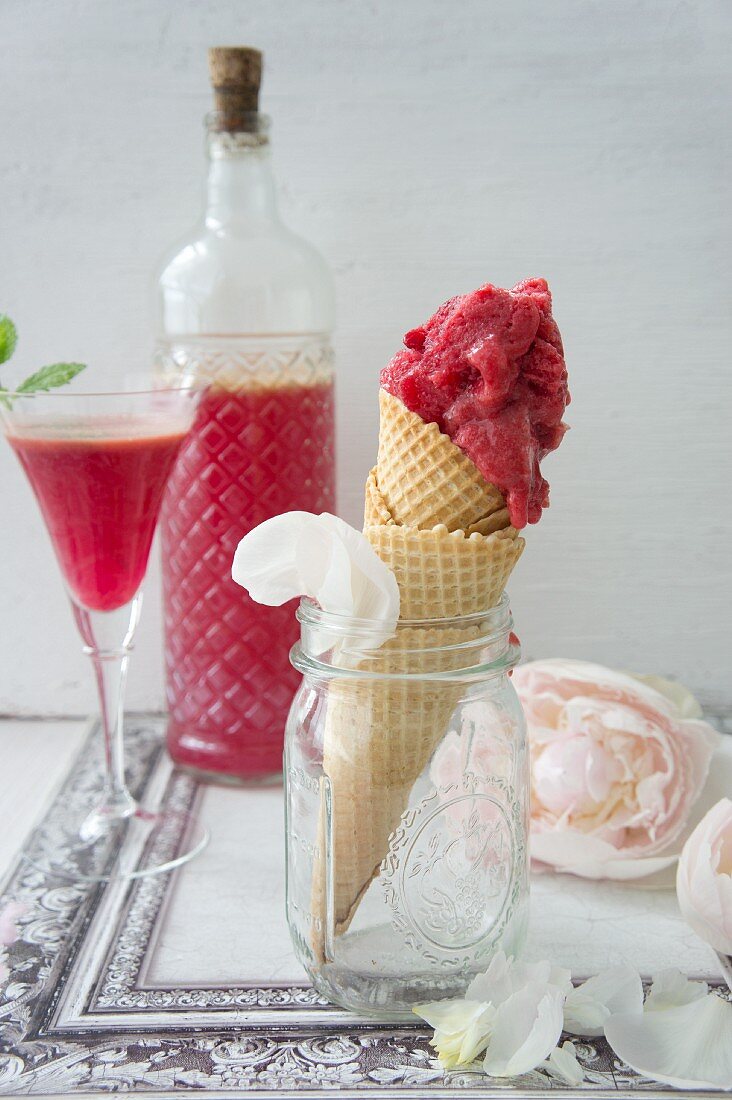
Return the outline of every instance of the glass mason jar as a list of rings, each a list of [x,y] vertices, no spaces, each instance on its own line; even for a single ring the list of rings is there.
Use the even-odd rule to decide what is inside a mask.
[[[529,774],[524,715],[508,674],[520,656],[506,596],[497,608],[457,619],[399,622],[395,633],[385,642],[378,623],[327,614],[305,599],[300,605],[301,640],[292,650],[292,662],[304,676],[288,717],[285,750],[287,826],[287,914],[296,953],[315,986],[325,997],[353,1011],[387,1017],[408,1016],[414,1003],[461,995],[473,975],[485,970],[497,949],[515,955],[523,945],[528,915],[528,856]]]
[[[281,775],[285,721],[299,679],[287,659],[297,631],[292,605],[274,609],[257,604],[231,578],[231,563],[238,541],[257,524],[287,510],[335,511],[335,431],[333,361],[330,337],[334,322],[334,288],[330,271],[316,249],[287,229],[279,218],[270,159],[269,120],[258,112],[237,114],[235,130],[230,117],[215,111],[207,117],[207,150],[210,163],[203,220],[165,257],[158,279],[157,370],[164,375],[192,372],[209,385],[194,428],[169,483],[161,512],[168,710],[168,750],[177,764],[201,777],[239,783],[266,782]]]

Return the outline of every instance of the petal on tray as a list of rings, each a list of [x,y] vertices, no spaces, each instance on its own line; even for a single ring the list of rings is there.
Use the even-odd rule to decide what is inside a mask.
[[[606,1020],[612,1015],[620,1013],[641,1013],[643,1005],[643,988],[639,973],[629,966],[616,966],[608,969],[590,978],[569,993],[565,1002],[564,1017],[564,1030],[571,1034],[589,1037],[603,1035]]]
[[[711,992],[675,1007],[612,1016],[608,1021],[605,1030],[606,1038],[617,1056],[633,1069],[644,1076],[677,1088],[727,1090],[732,1089],[732,1005]]]

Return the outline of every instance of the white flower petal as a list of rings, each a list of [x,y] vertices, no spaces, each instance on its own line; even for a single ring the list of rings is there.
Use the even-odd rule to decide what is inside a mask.
[[[254,601],[276,607],[299,594],[301,564],[298,560],[297,546],[302,523],[309,523],[310,513],[292,512],[271,519],[259,525],[246,535],[238,544],[232,566],[232,577],[234,581],[247,589]]]
[[[612,688],[620,699],[625,697],[629,692],[642,699],[652,706],[661,708],[669,713],[675,713],[675,704],[662,692],[645,683],[641,677],[594,663],[561,658],[549,658],[523,664],[514,670],[513,677],[523,687],[531,688],[531,682],[534,677],[546,674],[561,682],[573,682],[576,686],[576,694],[580,695],[585,684],[592,690],[598,684]]]
[[[510,997],[498,1007],[493,1031],[489,1041],[483,1068],[488,1075],[499,1077],[510,1077],[530,1072],[546,1059],[557,1044],[562,1030],[564,992],[559,987],[531,982]]]
[[[662,695],[673,704],[680,717],[691,719],[701,718],[703,713],[702,708],[698,701],[689,690],[680,683],[655,675],[630,673],[633,678],[647,685]]]
[[[400,598],[398,586],[393,572],[381,559],[363,534],[338,517],[326,512],[316,518],[340,541],[350,558],[352,569],[353,616],[368,619],[387,619],[397,621]]]
[[[616,966],[608,969],[590,978],[569,993],[564,1005],[564,1030],[571,1034],[585,1036],[599,1036],[603,1034],[605,1022],[609,1016],[619,1013],[641,1012],[643,1007],[643,988],[639,973],[629,966]]]
[[[663,1011],[667,1009],[679,1007],[701,999],[708,994],[709,988],[706,982],[690,980],[676,968],[669,968],[654,975],[651,987],[645,1002],[644,1011]]]
[[[296,546],[299,587],[303,590],[297,594],[309,596],[316,600],[323,610],[349,615],[355,604],[353,568],[347,548],[326,524],[306,522],[299,531]]]
[[[486,972],[475,977],[467,987],[466,994],[470,999],[499,1004],[508,998],[515,991],[511,975],[514,962],[513,958],[507,958],[504,951],[499,951],[493,958]]]
[[[637,1072],[651,1079],[679,1088],[732,1089],[732,1005],[712,993],[685,1005],[660,1011],[615,1015],[608,1020],[605,1031],[608,1042],[618,1057]]]
[[[487,971],[473,979],[466,992],[469,998],[488,1002],[498,1006],[529,983],[551,984],[560,987],[566,994],[572,988],[570,971],[555,966],[547,960],[533,963],[506,957],[505,952],[499,951],[493,959]]]
[[[423,1019],[434,1029],[443,1031],[449,1034],[461,1033],[469,1027],[476,1015],[484,1008],[481,1002],[473,1000],[457,998],[424,1003],[413,1006],[412,1012]]]
[[[472,1062],[482,1054],[486,1049],[493,1031],[497,1010],[492,1004],[485,1004],[470,1026],[466,1031],[459,1052],[459,1064],[468,1064]]]
[[[592,879],[610,879],[618,881],[629,881],[647,877],[673,865],[680,857],[677,849],[660,856],[637,857],[625,856],[622,850],[599,838],[566,828],[546,832],[531,830],[531,853],[533,859],[549,865],[558,871]]]
[[[377,645],[392,633],[399,616],[399,589],[393,572],[378,556],[365,536],[335,516],[325,513],[317,516],[310,513],[294,511],[267,520],[247,534],[238,545],[232,566],[232,578],[248,590],[252,599],[265,605],[278,606],[298,596],[306,596],[315,600],[324,611],[354,618],[375,619],[384,623],[384,634],[372,644]]]
[[[570,1086],[577,1087],[584,1079],[585,1075],[584,1070],[577,1060],[575,1045],[570,1041],[566,1041],[561,1046],[557,1046],[543,1065],[552,1077]]]
[[[490,1026],[490,1018],[495,1010],[478,1001],[457,999],[446,1000],[421,1004],[413,1007],[413,1012],[425,1020],[435,1031],[431,1044],[436,1051],[442,1065],[447,1069],[471,1061],[485,1048],[487,1037],[483,1039],[484,1030]]]

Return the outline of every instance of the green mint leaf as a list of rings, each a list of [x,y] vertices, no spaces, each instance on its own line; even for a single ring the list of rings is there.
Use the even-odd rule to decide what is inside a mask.
[[[11,319],[6,315],[0,314],[0,363],[6,362],[12,355],[15,349],[17,342],[17,331],[15,326]]]
[[[75,363],[57,363],[42,368],[24,380],[16,389],[17,394],[45,391],[65,385],[86,368],[85,364]]]
[[[8,392],[5,388],[0,386],[0,403],[8,410],[12,409],[12,403],[9,397],[7,396]]]

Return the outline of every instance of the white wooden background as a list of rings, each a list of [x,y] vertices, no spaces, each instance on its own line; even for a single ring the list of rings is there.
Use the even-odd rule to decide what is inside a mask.
[[[263,106],[274,118],[275,155],[284,211],[291,225],[319,244],[336,271],[339,305],[341,511],[357,521],[363,480],[376,449],[378,371],[409,329],[448,296],[489,280],[506,285],[530,274],[548,276],[572,377],[571,434],[545,467],[553,486],[551,510],[529,536],[529,546],[510,588],[527,655],[571,655],[681,677],[698,690],[732,702],[730,459],[729,194],[730,0],[513,0],[353,0],[53,0],[0,0],[0,306],[17,320],[22,340],[16,372],[62,357],[86,360],[98,374],[144,366],[151,344],[150,276],[160,252],[190,224],[199,204],[203,170],[201,117],[208,107],[205,47],[246,41],[267,51]],[[91,706],[90,686],[36,507],[7,447],[0,448],[0,713],[79,713]],[[152,579],[131,684],[132,706],[162,703],[157,577]]]

